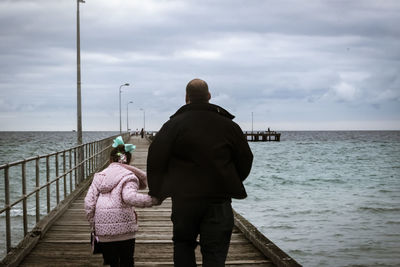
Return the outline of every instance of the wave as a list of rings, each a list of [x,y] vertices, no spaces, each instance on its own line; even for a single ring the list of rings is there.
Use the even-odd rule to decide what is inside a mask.
[[[288,230],[295,229],[297,228],[289,225],[273,225],[268,227],[270,229]]]
[[[387,221],[386,224],[395,225],[400,225],[400,221]]]
[[[23,210],[21,209],[11,209],[10,212],[10,216],[14,218],[23,217]],[[27,212],[27,216],[36,216],[36,209],[28,209]],[[48,208],[42,207],[40,211],[40,215],[42,216],[47,215],[47,209]],[[0,213],[0,218],[2,218],[6,216],[6,214],[4,211],[1,215]]]
[[[317,188],[323,186],[325,186],[325,184],[332,184],[336,185],[337,184],[345,184],[349,181],[344,181],[343,179],[335,178],[304,178],[303,180],[299,180],[295,182],[297,184],[303,186],[311,187],[315,187]]]
[[[281,185],[298,185],[305,186],[309,187],[309,186],[313,187],[317,184],[345,184],[349,182],[339,178],[309,178],[309,179],[301,177],[293,177],[285,178],[280,176],[274,175],[272,175],[269,180],[276,184]]]
[[[273,175],[271,177],[272,180],[277,182],[281,185],[291,185],[295,184],[295,181],[284,178],[279,176]]]
[[[313,145],[318,144],[318,142],[297,142],[296,145]]]
[[[375,207],[359,207],[358,210],[363,211],[365,211],[375,213],[393,213],[400,212],[400,208],[393,208]]]
[[[324,214],[339,214],[339,212],[335,210],[327,209],[310,209],[306,210],[295,210],[287,213],[294,216],[302,215],[319,214],[319,215]],[[321,220],[324,221],[325,221],[325,219]]]
[[[391,193],[395,191],[385,189],[381,189],[377,192],[382,193]]]

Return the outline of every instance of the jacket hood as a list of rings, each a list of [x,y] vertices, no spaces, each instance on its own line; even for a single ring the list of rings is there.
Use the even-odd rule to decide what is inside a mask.
[[[132,172],[138,178],[139,182],[139,189],[141,190],[146,189],[147,185],[147,176],[145,172],[131,165],[116,163],[117,164],[121,164],[119,165],[126,169]]]
[[[170,119],[187,111],[209,111],[217,113],[232,120],[236,117],[223,108],[217,105],[209,103],[191,103],[183,106],[173,115],[170,118]]]
[[[108,168],[107,168],[100,172],[96,174],[96,179],[98,179],[97,184],[98,190],[102,193],[107,193],[111,191],[121,182],[122,178],[123,178],[133,173],[130,172],[130,171],[125,168],[121,167],[122,164],[118,163],[111,163]]]

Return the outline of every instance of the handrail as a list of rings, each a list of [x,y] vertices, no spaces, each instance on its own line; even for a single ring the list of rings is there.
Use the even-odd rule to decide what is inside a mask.
[[[5,219],[5,252],[9,253],[12,249],[15,242],[21,243],[24,238],[38,225],[42,218],[58,207],[59,203],[73,193],[76,187],[106,164],[109,160],[109,154],[112,142],[110,141],[117,136],[112,136],[107,138],[76,146],[65,150],[44,155],[37,156],[14,162],[0,165],[0,173],[4,170],[4,207],[0,208],[0,222]],[[17,223],[20,216],[11,216],[11,212],[16,206],[22,204],[22,225],[15,234],[15,227],[11,231],[11,224]],[[129,133],[123,133],[122,136],[125,141],[130,137]],[[15,194],[15,188],[22,188],[20,195]],[[83,153],[82,161],[77,163],[79,153]],[[27,193],[27,180],[33,189]],[[35,214],[28,214],[28,206],[33,210]],[[10,187],[10,178],[13,183],[13,188]],[[16,242],[12,240],[17,235]],[[45,202],[41,201],[41,198],[45,198]],[[0,254],[0,259],[5,256]],[[15,184],[18,179],[20,183]],[[36,221],[28,223],[34,219]],[[59,157],[62,158],[60,163]],[[14,189],[12,193],[10,189]],[[4,243],[0,245],[4,247]]]
[[[24,162],[31,161],[36,159],[39,158],[39,159],[48,157],[49,156],[54,156],[54,155],[62,153],[62,152],[76,149],[81,148],[89,144],[90,144],[107,140],[110,138],[113,138],[117,136],[112,136],[114,137],[109,137],[101,140],[95,141],[88,143],[76,146],[63,151],[55,152],[49,154],[43,155],[35,156],[21,160],[13,162],[0,165],[0,170],[6,167],[6,166],[11,167],[20,164]]]

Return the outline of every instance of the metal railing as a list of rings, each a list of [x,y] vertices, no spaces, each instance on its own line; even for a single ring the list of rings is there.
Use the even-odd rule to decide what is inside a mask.
[[[1,242],[5,241],[5,255],[9,252],[37,225],[40,220],[58,206],[58,204],[74,191],[78,184],[86,179],[102,168],[108,163],[112,140],[115,136],[88,143],[62,151],[40,156],[33,157],[19,161],[2,165],[0,167],[0,173],[4,172],[4,201],[0,198],[0,207],[4,202],[4,208],[0,208],[0,222],[5,221],[5,235],[3,230],[0,230],[1,235],[0,238]],[[78,162],[78,153],[83,153],[83,162]],[[129,139],[129,133],[124,133],[122,136],[124,140]],[[0,254],[0,259],[5,256]],[[4,243],[0,245],[4,249]],[[20,193],[16,192],[21,189]]]

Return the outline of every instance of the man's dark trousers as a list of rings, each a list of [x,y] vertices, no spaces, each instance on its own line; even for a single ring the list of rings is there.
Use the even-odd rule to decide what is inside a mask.
[[[174,244],[174,263],[176,267],[189,267],[196,266],[195,249],[198,244],[196,240],[198,235],[200,235],[200,244],[203,262],[201,266],[208,267],[214,267],[225,266],[225,262],[228,251],[234,223],[233,214],[231,204],[231,199],[182,199],[172,198],[172,205],[173,238]]]

